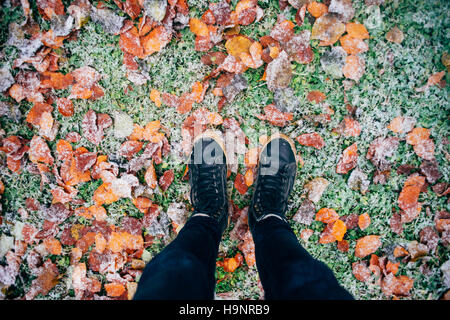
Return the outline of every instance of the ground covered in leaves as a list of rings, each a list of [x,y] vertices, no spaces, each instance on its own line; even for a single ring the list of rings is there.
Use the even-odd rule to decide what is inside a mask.
[[[449,143],[448,102],[449,41],[449,1],[373,0],[274,1],[139,0],[113,1],[10,0],[2,2],[0,34],[0,173],[0,297],[7,299],[131,299],[145,264],[174,238],[192,211],[185,160],[194,137],[208,128],[223,136],[228,153],[231,224],[224,234],[217,262],[216,296],[220,299],[261,299],[265,296],[255,267],[254,248],[246,216],[252,193],[258,152],[270,134],[279,131],[295,139],[299,162],[298,174],[286,217],[305,249],[332,269],[340,283],[358,299],[448,299],[450,283]]]

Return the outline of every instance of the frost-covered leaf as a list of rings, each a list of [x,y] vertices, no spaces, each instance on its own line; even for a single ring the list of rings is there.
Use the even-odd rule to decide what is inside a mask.
[[[343,76],[342,69],[344,67],[347,55],[347,54],[343,48],[339,46],[334,46],[329,50],[325,51],[320,60],[322,68],[326,73],[330,75],[334,78],[340,78]]]
[[[314,219],[315,213],[315,207],[313,202],[309,200],[304,200],[301,204],[295,215],[291,218],[295,221],[306,225],[311,225]]]
[[[11,74],[8,65],[4,65],[0,70],[0,92],[4,92],[5,91],[15,82],[14,79]]]
[[[380,236],[372,235],[368,235],[357,240],[356,246],[355,249],[355,256],[361,258],[362,258],[370,254],[375,252],[382,244],[380,240]]]
[[[246,78],[239,74],[236,74],[231,80],[231,82],[226,86],[222,88],[222,91],[224,95],[229,102],[233,101],[236,96],[242,91],[248,88],[248,86]]]
[[[327,180],[321,177],[316,177],[318,178],[315,178],[309,182],[303,187],[307,190],[308,190],[308,199],[314,203],[318,203],[323,193],[329,184],[330,182]]]
[[[404,39],[404,35],[402,31],[396,26],[395,27],[390,30],[390,31],[386,33],[386,38],[388,41],[400,44]]]
[[[342,156],[337,165],[336,169],[336,173],[344,174],[346,173],[355,167],[356,167],[358,157],[357,150],[357,143],[354,143],[343,151]]]
[[[355,190],[359,190],[363,195],[367,192],[370,182],[367,178],[367,175],[362,171],[358,168],[355,168],[351,173],[347,182],[347,184],[351,189]]]
[[[289,87],[285,88],[275,90],[274,95],[274,102],[277,108],[278,109],[283,112],[294,112],[298,107],[300,102],[293,89]]]
[[[346,57],[345,64],[342,70],[343,73],[346,78],[354,80],[358,82],[364,73],[365,71],[365,60],[362,58],[358,56],[354,55],[350,55]]]
[[[291,65],[286,52],[282,51],[278,56],[278,57],[268,64],[266,69],[267,77],[267,85],[270,91],[274,91],[277,89],[284,88],[288,87],[291,81],[292,77],[292,72]]]
[[[54,35],[57,36],[67,36],[72,30],[73,25],[74,23],[74,19],[72,16],[68,15],[57,15],[52,18],[51,23],[51,31],[52,29]]]
[[[114,134],[116,138],[121,139],[129,136],[133,131],[133,121],[129,115],[125,113],[121,112],[116,112],[114,115]]]
[[[424,174],[428,182],[433,184],[434,183],[442,176],[441,172],[439,170],[438,164],[436,160],[435,159],[431,161],[424,160],[420,166],[420,170],[422,174]]]
[[[395,137],[377,137],[370,145],[366,157],[368,159],[373,163],[375,167],[382,171],[389,170],[391,167],[391,163],[386,158],[393,156],[397,150],[399,143],[399,139]]]
[[[144,0],[143,3],[144,10],[146,15],[151,17],[156,21],[161,22],[164,18],[166,14],[167,6],[167,1],[165,0]]]
[[[92,21],[100,24],[104,28],[105,32],[116,35],[119,34],[121,28],[122,28],[125,18],[120,16],[116,14],[111,10],[103,8],[102,9],[98,9],[92,5],[91,10],[91,17]]]
[[[188,216],[188,212],[184,203],[182,202],[174,202],[169,205],[169,206],[167,210],[167,214],[172,221],[178,226],[181,227],[186,223]]]
[[[355,10],[352,5],[352,0],[331,0],[331,2],[328,8],[328,11],[334,13],[338,14],[341,21],[346,22],[350,21],[354,16],[355,14]]]
[[[345,24],[340,21],[338,15],[331,13],[327,13],[318,18],[315,22],[312,29],[311,34],[311,39],[316,39],[322,41],[324,45],[331,45],[335,43],[345,31]]]

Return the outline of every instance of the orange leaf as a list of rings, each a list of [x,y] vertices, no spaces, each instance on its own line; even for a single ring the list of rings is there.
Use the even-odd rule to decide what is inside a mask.
[[[191,18],[189,22],[189,25],[191,32],[198,36],[202,36],[205,37],[209,36],[209,30],[207,25],[202,21],[196,18]]]
[[[107,245],[107,242],[101,233],[97,233],[95,236],[95,250],[99,253],[103,253]]]
[[[74,112],[74,108],[73,104],[71,100],[66,98],[58,98],[57,103],[58,110],[63,116],[68,117],[73,116]]]
[[[124,286],[122,284],[118,283],[109,283],[104,286],[108,297],[120,297],[126,290]]]
[[[415,119],[410,117],[406,117],[398,116],[391,121],[387,128],[392,131],[396,133],[406,133],[412,130],[415,123]]]
[[[366,28],[363,24],[357,23],[347,23],[346,26],[346,30],[349,35],[354,38],[363,40],[364,39],[369,39],[369,34]]]
[[[363,40],[356,38],[351,37],[348,33],[347,35],[341,37],[340,40],[342,47],[347,53],[351,55],[355,55],[368,51],[368,46]]]
[[[373,253],[381,246],[380,236],[372,235],[368,235],[357,240],[356,246],[355,249],[355,256],[361,258]]]
[[[50,254],[55,255],[60,255],[62,251],[61,243],[57,239],[53,238],[49,238],[44,240],[44,244],[45,248]]]
[[[127,32],[122,32],[120,35],[119,42],[119,46],[122,51],[138,57],[143,59],[144,53],[144,49],[141,44],[138,31],[136,27],[134,25],[133,27],[126,31]]]
[[[317,18],[328,12],[328,8],[325,4],[316,2],[315,0],[307,5],[307,10],[313,17]]]
[[[104,204],[110,204],[114,202],[119,200],[120,197],[115,194],[114,193],[112,189],[110,184],[106,183],[104,183],[98,187],[94,192],[93,199],[96,205],[100,206]]]
[[[337,241],[342,241],[345,234],[347,230],[345,223],[339,219],[333,223],[331,234],[335,237]]]
[[[93,205],[88,208],[88,209],[91,214],[96,220],[103,221],[106,219],[107,215],[106,209],[103,206]]]
[[[133,198],[133,203],[139,210],[141,212],[145,214],[151,206],[152,205],[152,201],[149,198],[145,197],[138,197],[134,199]]]
[[[364,73],[364,64],[363,62],[358,56],[354,55],[350,55],[346,57],[346,59],[345,64],[342,70],[345,77],[353,80],[357,81],[361,78]]]
[[[248,187],[252,185],[253,183],[253,171],[251,169],[247,169],[247,170],[244,176],[245,183]]]
[[[334,209],[326,208],[321,208],[316,214],[315,220],[318,221],[320,221],[328,224],[334,222],[339,219],[339,216]]]
[[[395,275],[398,271],[398,267],[399,269],[400,262],[394,263],[390,261],[388,261],[386,265],[386,271],[393,273]]]
[[[430,130],[425,128],[420,127],[416,127],[407,135],[406,140],[407,143],[413,145],[419,144],[421,142],[428,139],[430,135]]]
[[[400,246],[396,246],[393,252],[394,258],[395,256],[397,258],[406,256],[410,253],[402,247]]]
[[[161,97],[161,95],[159,91],[155,89],[152,89],[150,95],[150,99],[154,102],[157,107],[160,107],[162,102]]]
[[[130,140],[134,141],[143,140],[144,130],[140,125],[136,124],[134,124],[133,127],[133,131],[129,137],[127,138]]]
[[[245,183],[245,179],[243,175],[239,173],[236,176],[234,184],[235,187],[238,192],[243,195],[244,194],[246,193],[248,188],[246,184]]]
[[[171,39],[171,34],[166,30],[164,26],[158,26],[152,30],[149,34],[141,39],[141,42],[143,46],[145,55],[149,55],[159,51],[169,43]]]
[[[155,168],[154,167],[152,162],[148,167],[146,171],[145,176],[144,178],[147,184],[150,188],[155,189],[157,185],[157,180]]]
[[[362,230],[366,229],[370,224],[371,220],[369,215],[366,213],[362,213],[364,214],[359,215],[358,224],[359,228]]]
[[[157,134],[158,130],[160,129],[161,125],[159,120],[155,120],[148,123],[145,127],[143,133],[143,139],[146,140],[150,141],[155,134]]]
[[[234,37],[227,40],[225,44],[225,47],[228,53],[236,58],[239,58],[242,53],[244,53],[249,54],[249,50],[251,45],[252,45],[252,41],[245,37],[240,35]]]
[[[313,132],[314,133],[308,133],[302,134],[295,139],[302,145],[305,146],[313,147],[317,149],[321,149],[325,144],[325,143],[322,137],[317,133]]]
[[[311,102],[314,101],[315,103],[319,103],[325,100],[326,99],[326,95],[323,93],[319,91],[310,91],[307,96],[307,100]]]

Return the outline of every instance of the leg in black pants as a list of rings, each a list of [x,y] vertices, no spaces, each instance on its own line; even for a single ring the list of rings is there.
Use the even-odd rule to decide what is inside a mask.
[[[216,222],[211,217],[198,216],[190,218],[174,240],[147,264],[138,285],[138,289],[134,297],[135,300],[147,299],[145,300],[202,299],[214,299],[215,280],[214,276],[216,260],[218,252],[218,248],[221,236],[219,228]]]
[[[265,293],[265,299],[294,299],[298,300],[305,299],[336,299],[340,300],[353,298],[344,288],[339,285],[332,272],[325,264],[313,258],[299,243],[295,235],[288,224],[284,221],[275,217],[268,217],[257,223],[253,231],[253,239],[255,243],[255,250],[256,262],[259,274]]]
[[[212,299],[214,295],[215,281],[214,274],[220,236],[218,227],[214,220],[208,217],[193,217],[187,223],[174,241],[170,244],[147,265],[141,278],[134,299]],[[255,245],[256,261],[260,278],[264,288],[266,299],[352,299],[351,295],[339,285],[332,272],[325,264],[311,257],[307,251],[302,248],[291,229],[287,223],[275,217],[269,217],[256,224],[253,234]]]

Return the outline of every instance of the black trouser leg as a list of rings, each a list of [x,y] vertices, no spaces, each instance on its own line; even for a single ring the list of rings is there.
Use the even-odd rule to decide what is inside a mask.
[[[212,218],[200,216],[190,218],[174,240],[147,264],[140,279],[136,293],[134,297],[135,300],[150,299],[213,299],[215,286],[215,267],[219,244],[221,236],[217,223]]]
[[[344,288],[340,286],[330,269],[323,263],[313,258],[299,243],[289,224],[275,217],[269,217],[256,224],[252,233],[255,244],[255,252],[257,268],[265,293],[265,299],[354,299]]]

